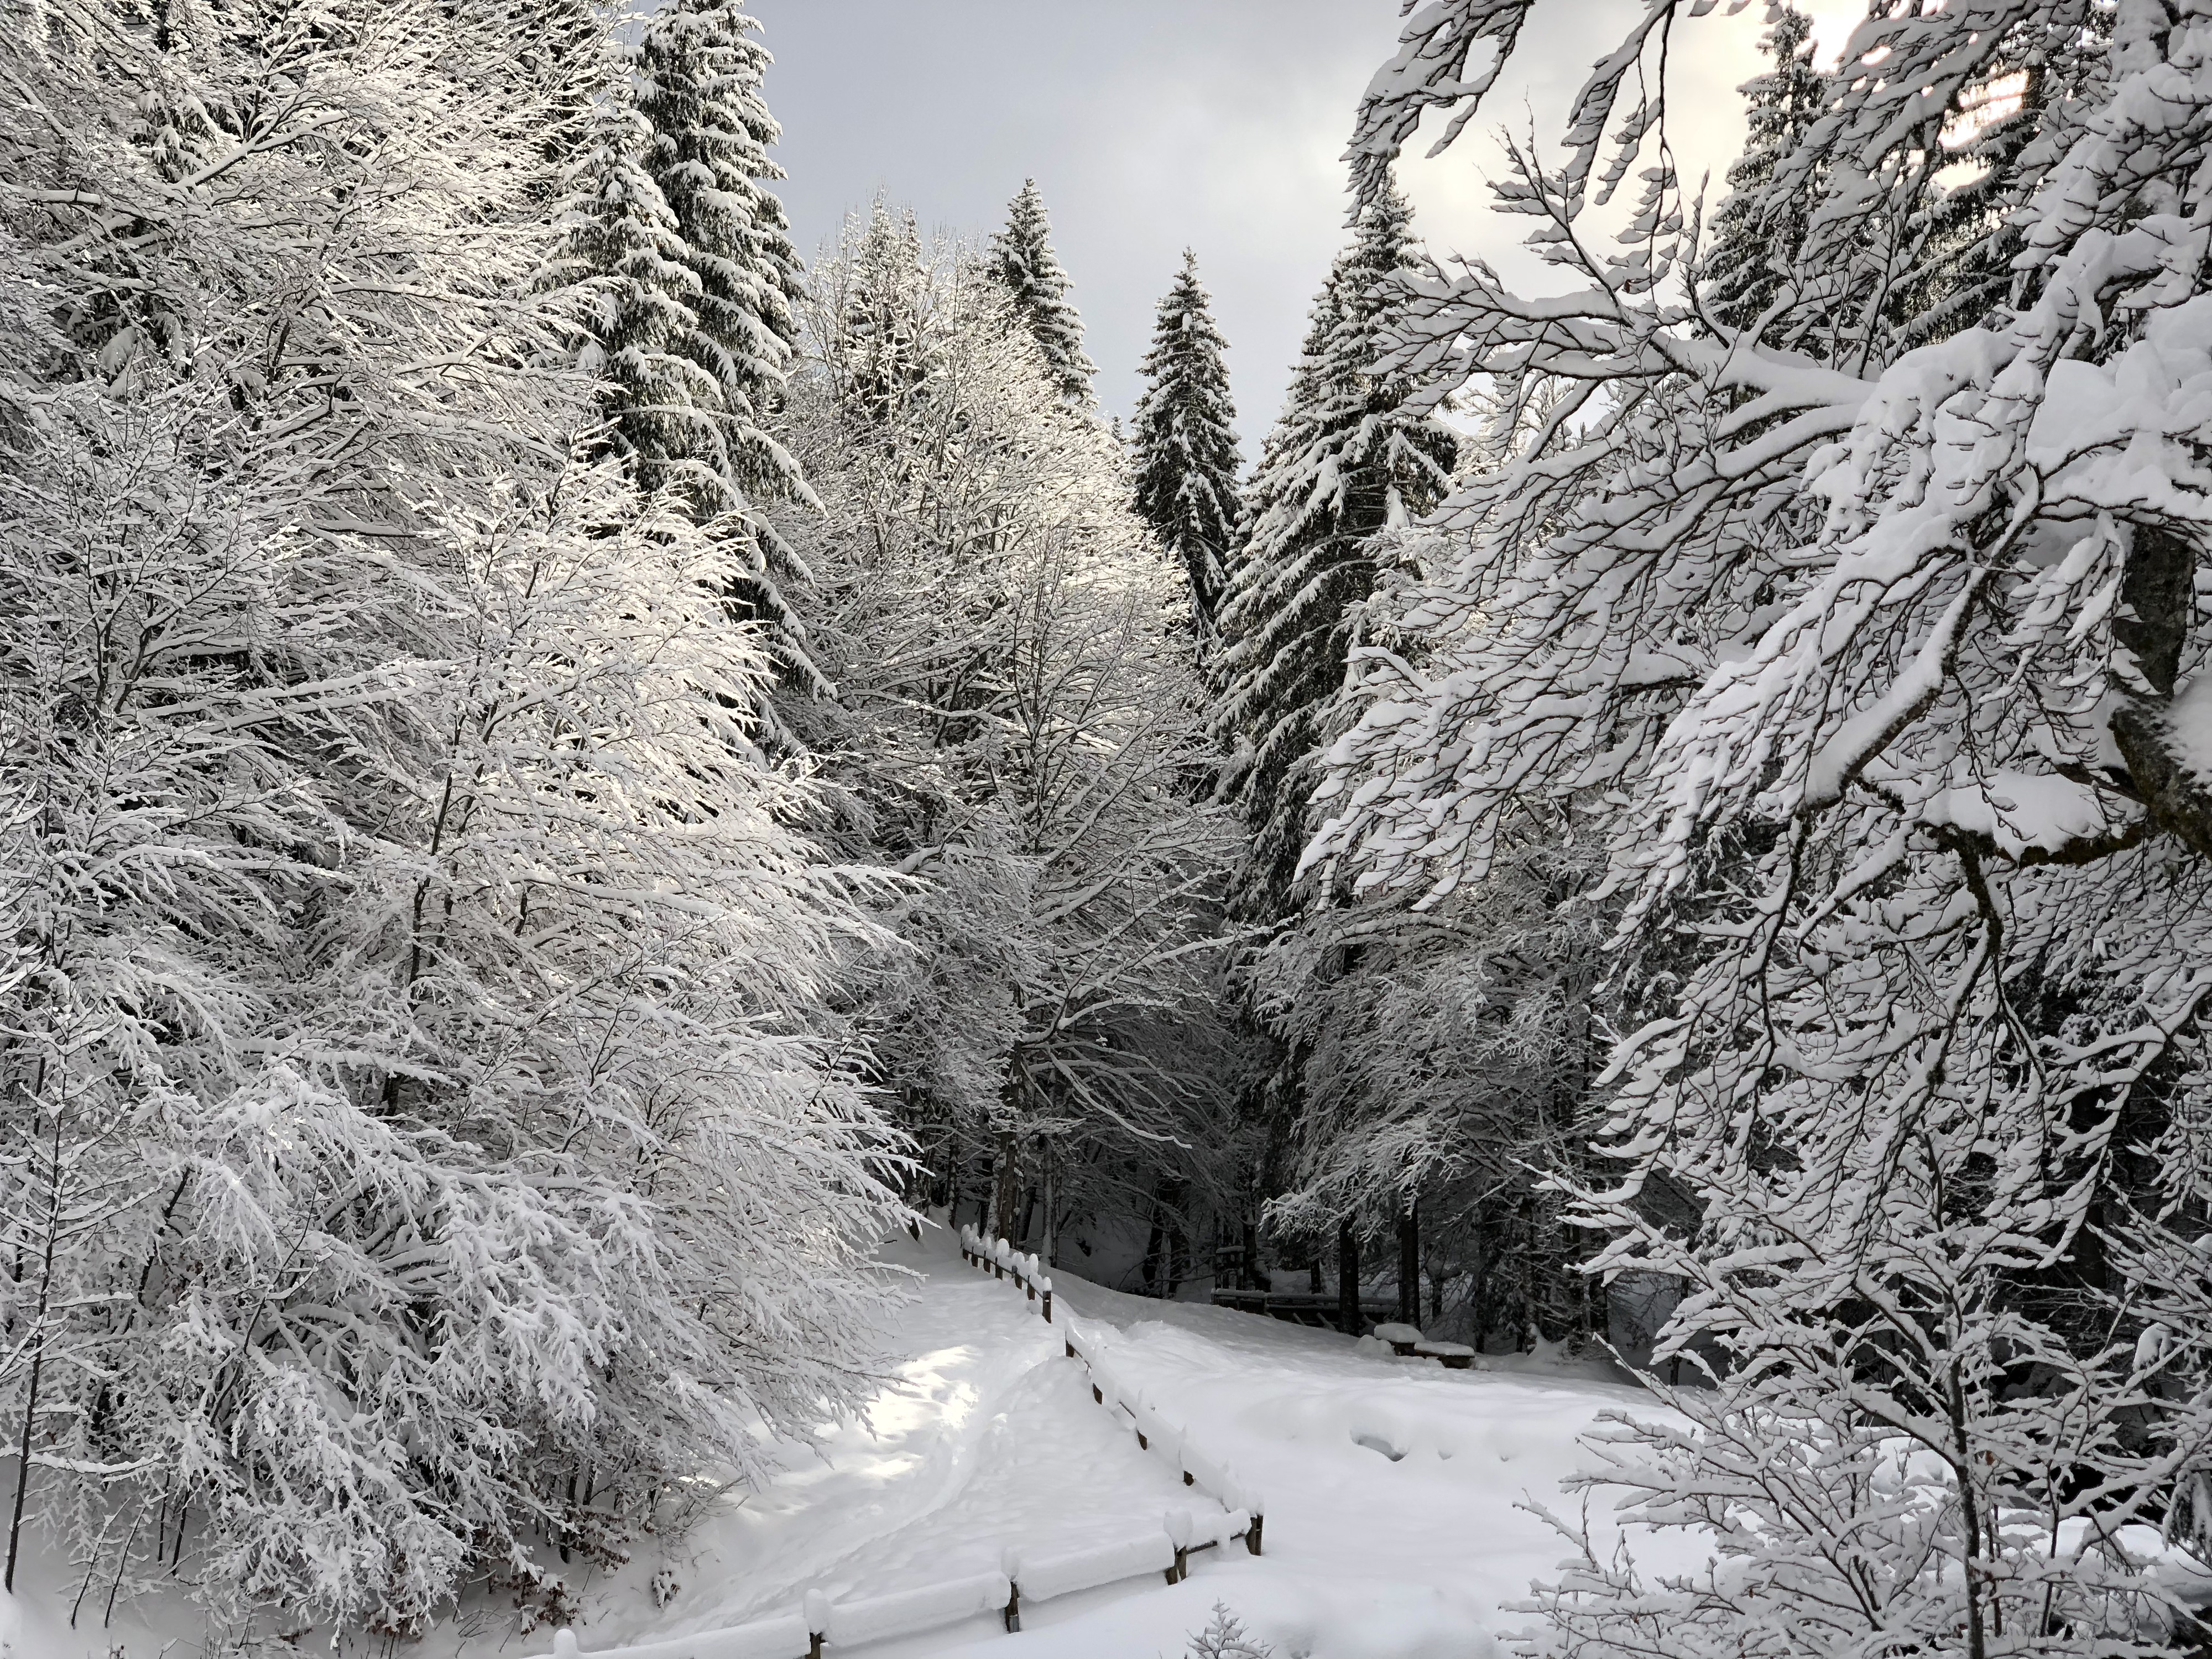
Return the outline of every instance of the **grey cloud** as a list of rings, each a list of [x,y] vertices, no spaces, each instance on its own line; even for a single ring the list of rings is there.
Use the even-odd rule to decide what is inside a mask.
[[[1312,294],[1343,235],[1343,172],[1338,159],[1359,93],[1395,44],[1395,0],[750,0],[777,63],[767,91],[786,134],[779,156],[792,175],[782,189],[802,247],[809,250],[878,191],[915,209],[925,223],[974,234],[994,228],[1024,175],[1039,179],[1086,324],[1107,408],[1127,415],[1154,307],[1187,244],[1196,249],[1233,348],[1232,368],[1249,455],[1276,412]],[[1487,118],[1549,136],[1582,74],[1637,14],[1636,0],[1557,0],[1537,9],[1514,71],[1495,95]],[[1723,166],[1741,130],[1735,86],[1755,70],[1759,7],[1747,15],[1683,23],[1674,51],[1674,143],[1686,173]],[[1517,256],[1520,225],[1488,215],[1483,176],[1494,167],[1496,146],[1472,131],[1442,161],[1410,161],[1404,172],[1432,248],[1480,253],[1541,280]]]

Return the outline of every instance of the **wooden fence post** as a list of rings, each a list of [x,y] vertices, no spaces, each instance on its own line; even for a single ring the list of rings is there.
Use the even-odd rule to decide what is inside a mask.
[[[1261,1555],[1263,1516],[1256,1512],[1252,1514],[1245,1537],[1249,1553],[1255,1557]]]
[[[1053,1322],[1052,1304],[1053,1292],[1048,1289],[1042,1294],[1042,1315],[1046,1322]]]
[[[1015,1583],[1010,1586],[1010,1599],[1004,1611],[1005,1629],[1009,1633],[1016,1633],[1021,1630],[1019,1596],[1018,1584]]]

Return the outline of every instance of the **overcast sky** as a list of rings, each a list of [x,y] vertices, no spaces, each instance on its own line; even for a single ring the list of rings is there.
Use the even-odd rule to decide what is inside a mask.
[[[1248,459],[1276,413],[1313,295],[1344,234],[1343,149],[1360,91],[1395,48],[1397,0],[750,0],[775,61],[766,90],[782,128],[783,194],[802,250],[811,254],[847,210],[881,193],[916,210],[925,226],[970,234],[994,229],[1025,175],[1037,179],[1087,331],[1105,407],[1127,416],[1156,304],[1186,246],[1195,248],[1227,336]],[[1724,167],[1741,136],[1737,84],[1758,70],[1762,7],[1681,24],[1672,52],[1673,140],[1687,173]],[[1513,72],[1486,107],[1486,120],[1556,137],[1560,110],[1592,64],[1641,9],[1637,0],[1550,0],[1536,6]],[[1489,215],[1482,178],[1495,167],[1495,143],[1472,128],[1440,162],[1410,162],[1402,172],[1431,250],[1476,252],[1513,268],[1524,221]]]

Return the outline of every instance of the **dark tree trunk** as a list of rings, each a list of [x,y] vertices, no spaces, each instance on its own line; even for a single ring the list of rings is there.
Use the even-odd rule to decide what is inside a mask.
[[[1398,1220],[1400,1318],[1406,1324],[1418,1326],[1420,1322],[1420,1251],[1417,1200],[1409,1200]]]
[[[11,1516],[8,1533],[4,1571],[0,1573],[0,1590],[13,1594],[29,1480],[32,1473],[34,1434],[52,1297],[64,1178],[61,1157],[62,1127],[60,1113],[55,1113],[48,1173],[47,1211],[42,1248],[40,1287],[32,1318],[33,1348],[25,1401]],[[46,1078],[45,1061],[40,1060],[38,1086],[42,1092]]]
[[[1158,1297],[1165,1239],[1162,1206],[1156,1197],[1151,1207],[1151,1221],[1142,1267],[1143,1294],[1148,1297]]]
[[[1048,1267],[1056,1268],[1058,1224],[1056,1188],[1056,1155],[1049,1140],[1041,1143],[1042,1170],[1042,1183],[1043,1200],[1043,1243],[1042,1253]]]
[[[1340,1220],[1338,1234],[1339,1300],[1338,1325],[1345,1334],[1357,1337],[1364,1332],[1360,1310],[1360,1270],[1358,1241],[1351,1218]]]
[[[1190,1244],[1182,1230],[1182,1218],[1188,1194],[1185,1183],[1179,1179],[1163,1182],[1159,1190],[1159,1200],[1164,1232],[1164,1297],[1173,1299],[1182,1280],[1189,1276]]]
[[[1474,1331],[1474,1345],[1479,1352],[1486,1352],[1486,1344],[1492,1321],[1492,1300],[1490,1288],[1490,1241],[1488,1233],[1485,1231],[1477,1234],[1470,1313]]]
[[[1015,1210],[1018,1194],[1019,1164],[1016,1135],[1007,1130],[998,1136],[997,1169],[993,1189],[992,1209],[988,1231],[999,1236],[1010,1234],[1016,1224]]]
[[[2212,857],[2212,793],[2172,754],[2164,723],[2194,616],[2197,550],[2193,541],[2164,528],[2137,525],[2122,586],[2123,612],[2112,624],[2114,641],[2131,652],[2152,696],[2132,699],[2112,717],[2112,732],[2151,827],[2173,835],[2201,856]]]

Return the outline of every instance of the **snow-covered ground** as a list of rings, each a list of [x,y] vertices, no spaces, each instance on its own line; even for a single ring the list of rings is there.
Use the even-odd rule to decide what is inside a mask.
[[[1164,1456],[1139,1449],[1125,1419],[1094,1402],[1084,1365],[1066,1358],[1062,1339],[1071,1315],[1125,1387],[1137,1387],[1206,1454],[1265,1500],[1264,1556],[1255,1559],[1240,1543],[1193,1555],[1188,1579],[1170,1588],[1157,1574],[1025,1607],[1023,1632],[1006,1635],[994,1616],[850,1651],[883,1659],[1175,1659],[1219,1600],[1285,1659],[1458,1659],[1496,1652],[1498,1634],[1528,1624],[1510,1608],[1565,1553],[1556,1535],[1517,1505],[1525,1497],[1559,1507],[1559,1481],[1585,1459],[1575,1437],[1605,1407],[1653,1408],[1648,1396],[1612,1382],[1537,1368],[1458,1372],[1375,1356],[1342,1337],[1209,1306],[1131,1297],[1055,1273],[1059,1324],[1047,1325],[1016,1286],[962,1264],[951,1240],[937,1232],[919,1247],[900,1239],[886,1254],[919,1275],[894,1340],[901,1359],[864,1425],[832,1427],[764,1491],[718,1498],[679,1541],[642,1540],[632,1565],[611,1578],[580,1578],[584,1654],[709,1632],[797,1608],[809,1589],[837,1598],[907,1589],[997,1570],[1009,1547],[1033,1558],[1128,1538],[1176,1507],[1210,1508]],[[161,1644],[131,1625],[73,1636],[32,1607],[21,1659],[105,1659],[118,1638],[130,1659],[152,1658]],[[550,1650],[547,1632],[517,1638],[487,1611],[435,1632],[415,1650],[427,1659],[515,1659]],[[679,1583],[672,1601],[657,1608],[646,1585],[665,1566]]]
[[[993,1618],[864,1650],[875,1659],[1143,1659],[1180,1654],[1218,1599],[1286,1659],[1452,1659],[1494,1652],[1496,1634],[1528,1622],[1508,1608],[1565,1553],[1558,1537],[1517,1504],[1527,1496],[1559,1507],[1560,1480],[1585,1461],[1576,1436],[1605,1407],[1653,1408],[1648,1395],[1614,1383],[1539,1369],[1458,1372],[1373,1356],[1342,1337],[1209,1306],[1128,1297],[1058,1272],[1056,1307],[1091,1328],[1115,1370],[1265,1500],[1264,1556],[1255,1559],[1240,1545],[1194,1555],[1188,1580],[1170,1589],[1153,1576],[1025,1607],[1023,1632],[1008,1636]],[[1122,1537],[1195,1500],[1169,1460],[1139,1450],[1126,1420],[1092,1401],[1085,1370],[1013,1285],[964,1266],[943,1235],[889,1253],[922,1275],[896,1340],[906,1358],[864,1427],[840,1428],[774,1486],[702,1521],[673,1564],[683,1589],[660,1613],[638,1590],[643,1562],[588,1598],[584,1651],[716,1628],[794,1606],[809,1588],[839,1595],[897,1590],[996,1567],[1006,1547],[1042,1554]]]

